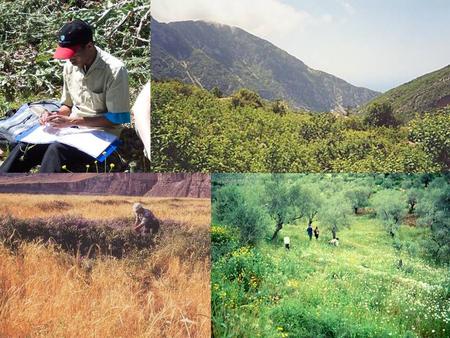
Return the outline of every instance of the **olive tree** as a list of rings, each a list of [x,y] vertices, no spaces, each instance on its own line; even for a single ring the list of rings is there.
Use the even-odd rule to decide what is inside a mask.
[[[214,193],[213,216],[213,221],[233,227],[238,229],[240,241],[242,245],[250,244],[255,245],[263,238],[266,232],[268,223],[267,218],[267,214],[264,209],[260,204],[257,197],[246,190],[245,187],[231,185],[219,189]]]
[[[409,214],[413,214],[418,201],[422,192],[421,189],[413,188],[411,188],[406,191],[406,192],[408,207],[408,212]]]
[[[426,245],[431,255],[436,261],[441,262],[450,261],[450,186],[446,177],[434,179],[419,199],[416,212],[419,217],[418,224],[428,226],[430,227],[431,233]]]
[[[298,198],[299,207],[301,215],[307,220],[307,225],[310,226],[317,217],[321,207],[324,201],[323,201],[321,193],[317,184],[313,185],[299,185],[298,188],[300,190]]]
[[[213,202],[212,209],[213,207],[212,219],[214,223],[227,224],[233,222],[235,216],[234,213],[238,206],[244,204],[244,196],[240,192],[238,186],[232,185],[228,185],[214,191],[212,196]]]
[[[375,210],[377,216],[383,224],[387,232],[394,238],[397,232],[406,213],[407,208],[406,197],[404,193],[400,191],[396,190],[383,190],[376,193],[371,200],[371,204]]]
[[[274,174],[271,178],[265,185],[265,191],[263,199],[266,209],[271,218],[275,221],[275,230],[271,239],[274,240],[285,224],[293,222],[303,216],[300,206],[301,190],[297,185],[279,174]]]
[[[350,201],[342,194],[338,194],[329,197],[326,204],[323,205],[319,212],[319,217],[320,221],[332,234],[332,238],[335,239],[337,238],[337,233],[344,228],[349,227],[350,223],[350,215],[352,214],[352,210]]]
[[[355,186],[346,191],[345,195],[350,202],[352,206],[355,215],[358,214],[358,209],[362,208],[367,207],[369,203],[369,199],[372,193],[372,191],[370,187],[364,186]]]
[[[401,185],[402,189],[406,192],[406,195],[408,207],[408,213],[413,214],[418,201],[421,195],[423,190],[423,186],[422,177],[417,175],[413,175],[412,177],[406,177]]]

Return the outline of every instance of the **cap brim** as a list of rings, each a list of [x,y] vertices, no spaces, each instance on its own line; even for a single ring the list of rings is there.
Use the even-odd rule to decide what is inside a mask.
[[[76,53],[78,49],[78,46],[64,47],[58,46],[53,56],[53,58],[58,59],[69,59],[73,57]]]

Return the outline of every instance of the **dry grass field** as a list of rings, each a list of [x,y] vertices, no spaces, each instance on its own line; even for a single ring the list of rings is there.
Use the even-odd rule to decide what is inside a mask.
[[[210,337],[210,272],[209,245],[210,201],[206,199],[181,199],[116,196],[68,196],[1,194],[0,199],[0,218],[9,215],[20,219],[45,218],[57,215],[79,215],[88,219],[112,219],[118,217],[129,217],[132,224],[131,205],[137,201],[149,208],[163,221],[168,220],[180,225],[165,233],[150,253],[136,252],[122,259],[105,256],[94,259],[81,258],[63,251],[56,246],[33,242],[21,242],[16,252],[0,243],[0,337],[206,337]]]
[[[26,219],[40,217],[48,217],[58,215],[81,215],[85,218],[92,219],[111,219],[119,217],[132,217],[132,205],[136,202],[142,203],[146,208],[150,208],[159,219],[166,220],[170,219],[178,223],[183,223],[195,226],[209,225],[210,211],[210,206],[209,199],[179,198],[166,198],[123,196],[97,196],[75,195],[39,195],[17,194],[0,194],[0,215],[11,215],[20,218]]]

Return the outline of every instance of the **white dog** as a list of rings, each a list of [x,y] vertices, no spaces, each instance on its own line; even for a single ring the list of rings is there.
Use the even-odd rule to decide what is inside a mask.
[[[339,246],[339,238],[337,238],[330,240],[328,243],[328,244],[336,246]]]

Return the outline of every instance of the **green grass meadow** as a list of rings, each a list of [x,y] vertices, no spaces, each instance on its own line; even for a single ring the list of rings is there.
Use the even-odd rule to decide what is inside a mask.
[[[350,227],[339,232],[340,244],[337,248],[327,243],[333,237],[323,229],[318,241],[314,238],[310,241],[306,232],[306,224],[286,225],[274,241],[265,240],[257,247],[239,247],[233,232],[227,226],[213,226],[212,233],[214,261],[212,275],[213,332],[215,337],[448,337],[450,330],[449,272],[447,267],[433,265],[423,257],[419,243],[427,235],[428,229],[402,225],[398,237],[408,243],[399,255],[379,220],[368,214],[352,216]],[[290,236],[291,250],[284,249],[283,236]],[[403,263],[402,268],[398,267],[400,257]],[[218,250],[223,250],[215,257]]]

